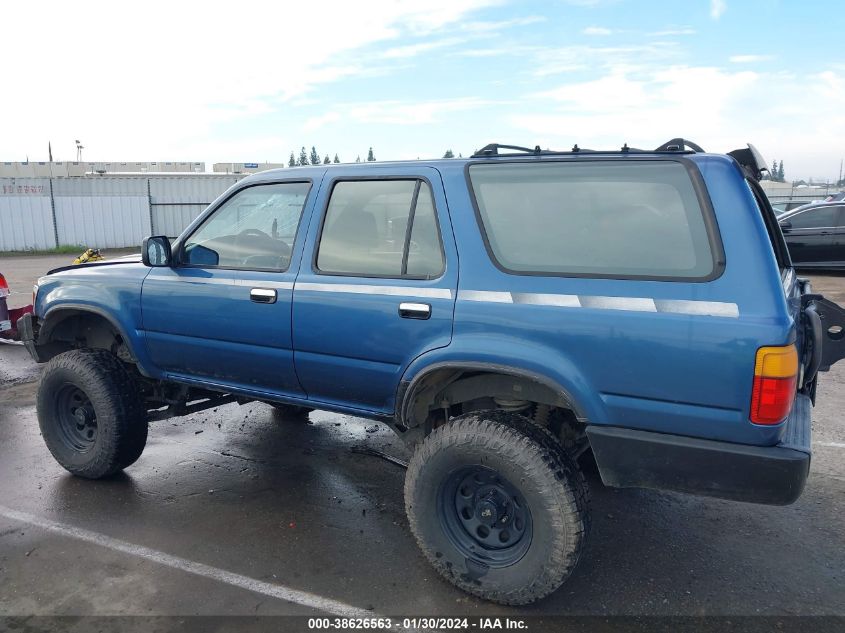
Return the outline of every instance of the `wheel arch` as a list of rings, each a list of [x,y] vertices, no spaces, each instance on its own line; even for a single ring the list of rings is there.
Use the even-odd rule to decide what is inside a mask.
[[[74,341],[80,337],[84,337],[87,347],[111,350],[114,342],[126,348],[123,360],[139,365],[137,345],[127,334],[126,330],[115,317],[99,307],[86,305],[63,304],[48,310],[43,318],[38,334],[38,346],[44,350],[44,360],[48,360],[59,353],[75,348]]]
[[[401,380],[397,395],[396,418],[397,424],[407,429],[416,427],[424,421],[424,411],[428,409],[428,402],[440,392],[435,386],[442,384],[439,380],[445,380],[446,386],[462,381],[473,382],[464,386],[463,398],[474,395],[503,396],[509,395],[571,410],[579,422],[588,423],[587,411],[567,387],[548,375],[518,366],[467,360],[451,360],[432,363],[417,371],[412,378]],[[427,397],[425,391],[435,391]]]

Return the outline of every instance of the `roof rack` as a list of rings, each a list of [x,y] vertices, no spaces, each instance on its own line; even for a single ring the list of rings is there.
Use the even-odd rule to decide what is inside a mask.
[[[547,150],[541,150],[539,144],[533,149],[521,146],[493,143],[485,146],[473,154],[472,157],[490,156],[499,154],[499,149],[507,149],[514,150],[518,152],[530,153],[535,155],[539,155],[545,153],[552,153]]]
[[[528,154],[536,156],[545,155],[567,155],[585,153],[615,154],[667,152],[680,153],[701,153],[705,152],[700,146],[693,142],[679,137],[666,142],[654,150],[644,150],[629,147],[626,142],[619,150],[594,150],[581,148],[576,144],[568,151],[541,150],[539,144],[532,149],[527,147],[495,143],[488,144],[473,154],[472,158],[490,157],[494,156]],[[501,148],[514,151],[505,153],[500,152]]]

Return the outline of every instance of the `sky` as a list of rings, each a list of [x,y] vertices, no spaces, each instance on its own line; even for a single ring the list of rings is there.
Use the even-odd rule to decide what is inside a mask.
[[[726,152],[753,142],[768,160],[783,160],[787,179],[838,179],[845,148],[845,16],[838,0],[322,0],[227,2],[178,0],[110,1],[4,0],[0,20],[0,161],[46,160],[49,141],[56,161],[76,159],[75,139],[82,140],[85,161],[205,161],[209,170],[214,162],[284,162],[303,145],[349,163],[372,147],[378,160],[440,157],[448,149],[466,156],[491,141],[566,150],[576,143],[585,148],[655,147],[676,136],[688,137],[709,151]]]

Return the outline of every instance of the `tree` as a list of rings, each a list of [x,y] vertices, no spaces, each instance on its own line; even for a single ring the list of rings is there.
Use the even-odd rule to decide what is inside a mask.
[[[778,181],[781,182],[785,182],[785,177],[783,161],[782,159],[779,164],[778,171]]]
[[[454,158],[454,154],[452,150],[450,149],[449,149],[444,153],[443,158],[445,159],[449,159]]]
[[[362,162],[361,161],[360,156],[359,154],[356,158],[355,162],[358,163]]]
[[[321,164],[321,160],[314,146],[312,146],[310,154],[310,165],[317,165]]]
[[[331,161],[329,156],[330,155],[326,154],[323,160],[323,164],[330,164]]]
[[[291,151],[290,157],[288,162],[288,166],[290,167],[294,167],[296,166],[296,162],[293,151]]]
[[[338,154],[335,154],[333,161],[335,164],[339,164],[341,162],[338,156]]]
[[[777,181],[778,174],[777,161],[778,160],[774,160],[770,171],[770,176],[773,181]]]
[[[301,149],[297,165],[304,166],[309,165],[308,154],[304,145]]]
[[[375,162],[376,160],[375,156],[374,155],[372,147],[370,147],[369,150],[367,158],[368,163],[369,162]]]

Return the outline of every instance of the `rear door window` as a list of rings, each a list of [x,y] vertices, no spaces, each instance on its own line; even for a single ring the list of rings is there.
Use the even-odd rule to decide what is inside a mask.
[[[323,273],[364,277],[411,278],[434,279],[442,274],[445,263],[431,189],[425,181],[414,179],[395,180],[339,181],[333,188],[325,218],[316,259],[317,269]]]
[[[578,161],[473,164],[468,171],[483,232],[491,255],[502,269],[519,274],[664,279],[708,279],[718,275],[715,253],[720,248],[710,210],[710,227],[687,166],[674,161]]]

